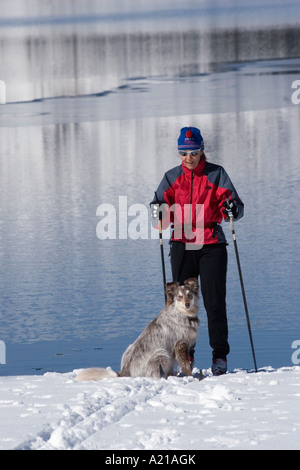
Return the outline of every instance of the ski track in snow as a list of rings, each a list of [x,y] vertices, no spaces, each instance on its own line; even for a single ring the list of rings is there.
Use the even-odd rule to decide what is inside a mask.
[[[202,381],[192,378],[182,378],[172,377],[167,380],[155,380],[143,378],[127,378],[105,379],[100,382],[78,383],[75,379],[77,371],[63,374],[47,373],[43,376],[28,376],[0,377],[0,449],[64,450],[75,449],[137,450],[226,449],[299,449],[300,418],[300,366],[275,370],[269,367],[255,374],[239,370],[221,377],[208,376]]]

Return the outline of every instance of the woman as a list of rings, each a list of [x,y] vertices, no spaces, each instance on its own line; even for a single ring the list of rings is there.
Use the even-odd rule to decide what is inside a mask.
[[[219,165],[207,162],[204,152],[204,142],[199,129],[192,127],[186,127],[181,129],[178,141],[178,149],[182,164],[166,172],[155,194],[155,198],[151,203],[153,216],[157,218],[159,212],[163,212],[163,229],[171,222],[173,230],[170,245],[171,264],[173,280],[182,284],[187,278],[200,276],[202,297],[207,314],[210,345],[212,349],[212,371],[214,375],[221,375],[227,372],[227,356],[229,352],[226,304],[227,243],[222,229],[220,225],[223,219],[229,220],[228,211],[231,210],[235,219],[242,218],[244,206],[225,170]],[[190,353],[191,368],[194,360],[194,348]]]

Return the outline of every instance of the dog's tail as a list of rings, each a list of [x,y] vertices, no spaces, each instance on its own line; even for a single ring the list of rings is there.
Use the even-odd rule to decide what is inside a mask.
[[[106,368],[92,368],[86,369],[82,371],[76,376],[76,380],[79,381],[97,381],[101,380],[105,378],[115,378],[119,376],[120,375],[109,367]]]

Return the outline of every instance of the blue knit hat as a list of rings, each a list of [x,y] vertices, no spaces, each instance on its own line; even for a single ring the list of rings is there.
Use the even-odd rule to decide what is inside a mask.
[[[204,150],[204,142],[199,129],[194,127],[185,127],[181,129],[179,138],[178,139],[178,150],[192,150],[199,149]]]

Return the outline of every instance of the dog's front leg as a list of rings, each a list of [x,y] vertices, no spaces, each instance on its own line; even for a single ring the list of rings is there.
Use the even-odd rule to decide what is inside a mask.
[[[175,346],[175,358],[177,362],[182,368],[183,373],[188,376],[192,375],[190,367],[189,356],[189,346],[186,342],[178,341]]]

